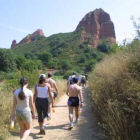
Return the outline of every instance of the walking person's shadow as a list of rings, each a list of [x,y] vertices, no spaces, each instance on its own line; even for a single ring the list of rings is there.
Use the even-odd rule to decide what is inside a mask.
[[[50,126],[46,126],[46,130],[50,130],[61,129],[68,131],[72,130],[70,128],[69,130],[69,125],[67,124],[62,124],[64,125]],[[43,135],[41,135],[38,133],[30,133],[30,136],[34,139],[44,138],[43,137]],[[33,128],[39,130],[39,126],[36,126]]]

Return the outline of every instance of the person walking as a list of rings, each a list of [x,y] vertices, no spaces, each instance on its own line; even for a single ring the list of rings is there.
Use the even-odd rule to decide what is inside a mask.
[[[58,95],[58,87],[55,80],[52,78],[52,74],[50,73],[48,73],[48,79],[47,77],[46,82],[50,84],[53,95],[54,100]],[[55,89],[55,90],[54,91],[54,89]]]
[[[87,87],[86,86],[86,79],[85,75],[82,75],[81,82],[83,88]]]
[[[48,73],[48,79],[47,77],[46,82],[50,84],[51,88],[51,91],[54,101],[55,99],[58,95],[58,87],[55,80],[53,79],[52,78],[52,74],[50,73]],[[49,103],[48,116],[48,120],[51,119],[51,115],[52,105],[52,101],[51,103],[49,99]],[[54,89],[55,89],[55,90],[54,91]]]
[[[73,79],[73,84],[69,85],[67,88],[66,94],[69,96],[67,104],[68,104],[69,112],[70,130],[72,127],[73,129],[73,110],[75,107],[75,112],[76,122],[80,121],[79,120],[79,116],[78,112],[79,106],[79,99],[80,97],[80,102],[81,102],[80,106],[82,109],[83,105],[83,101],[82,90],[80,86],[78,84],[78,80],[75,76]]]
[[[69,76],[67,83],[67,85],[69,85],[73,84],[73,78],[76,77],[76,72],[73,72],[71,76]]]
[[[28,82],[27,78],[24,77],[20,79],[20,83],[21,87],[14,92],[13,100],[13,104],[11,116],[11,119],[14,120],[15,114],[16,111],[16,117],[20,127],[20,139],[22,140],[26,140],[26,139],[29,135],[31,131],[31,126],[32,118],[35,119],[35,111],[33,103],[33,95],[32,91],[27,88],[28,84]],[[32,110],[32,115],[31,113]]]
[[[38,120],[40,129],[40,132],[38,133],[45,135],[45,129],[46,121],[48,117],[48,109],[49,105],[48,103],[48,99],[49,97],[52,103],[52,108],[53,106],[53,98],[51,92],[51,88],[49,84],[47,83],[46,82],[46,76],[45,74],[41,74],[39,77],[39,81],[37,85],[35,87],[34,100],[37,111],[38,116]]]

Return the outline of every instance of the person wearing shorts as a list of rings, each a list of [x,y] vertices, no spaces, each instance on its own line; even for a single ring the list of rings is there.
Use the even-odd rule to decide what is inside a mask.
[[[79,106],[79,97],[69,97],[68,102],[68,106],[76,107]]]
[[[75,76],[73,79],[73,82],[74,84],[69,85],[67,88],[66,94],[69,96],[67,104],[69,109],[69,115],[70,125],[70,129],[73,128],[73,110],[75,107],[75,112],[76,122],[78,122],[79,116],[78,112],[79,106],[79,97],[81,102],[80,106],[82,109],[83,105],[83,101],[82,90],[80,86],[78,84],[78,80]]]
[[[16,117],[20,127],[20,139],[22,140],[26,140],[26,139],[30,133],[31,131],[31,127],[32,117],[34,120],[35,116],[35,111],[33,103],[33,96],[32,91],[27,88],[28,84],[28,82],[27,78],[24,77],[20,79],[20,82],[21,88],[17,89],[14,94],[13,101],[13,105],[12,109],[11,118],[13,121],[15,114],[16,111]],[[31,116],[31,112],[32,110],[32,114]]]
[[[55,80],[52,78],[52,74],[50,73],[48,73],[48,78],[46,79],[46,83],[49,83],[51,87],[51,91],[54,101],[55,99],[58,95],[58,87]],[[48,116],[48,120],[52,119],[51,118],[51,116],[52,104],[50,100],[49,98],[49,103]]]
[[[38,133],[45,135],[45,129],[46,121],[48,117],[48,112],[49,104],[48,97],[52,103],[52,108],[53,106],[53,98],[51,92],[51,88],[49,84],[47,83],[46,82],[46,76],[45,74],[41,74],[39,77],[39,81],[37,85],[35,87],[34,100],[38,116],[38,121],[40,129],[40,132]]]

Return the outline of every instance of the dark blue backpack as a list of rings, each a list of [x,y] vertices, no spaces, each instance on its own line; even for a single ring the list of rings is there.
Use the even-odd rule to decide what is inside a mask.
[[[74,84],[73,79],[74,77],[71,76],[69,83],[70,81],[70,85],[73,84]]]
[[[69,83],[70,81],[70,85],[73,84],[74,84],[73,79],[76,78],[78,81],[78,77],[73,77],[71,75],[70,79]]]

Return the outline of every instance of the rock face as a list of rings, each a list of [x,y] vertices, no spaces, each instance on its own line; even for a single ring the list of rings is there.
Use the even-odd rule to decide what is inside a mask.
[[[18,44],[22,44],[32,42],[30,41],[35,41],[36,40],[35,37],[38,36],[44,36],[44,34],[42,30],[40,29],[39,29],[32,34],[27,35],[26,37],[21,40]]]
[[[11,49],[12,49],[17,45],[16,40],[13,40],[11,45]]]
[[[32,34],[27,35],[26,37],[22,39],[19,43],[16,43],[16,40],[13,40],[11,47],[12,50],[16,45],[27,43],[31,43],[29,42],[34,41],[38,39],[35,37],[41,36],[45,36],[42,30],[40,29],[39,29]]]
[[[81,37],[81,41],[84,41],[88,39],[86,38],[90,38],[90,43],[88,44],[94,47],[98,47],[97,46],[100,40],[106,40],[110,46],[111,45],[112,45],[116,43],[116,38],[115,34],[114,25],[110,18],[110,15],[107,13],[102,9],[96,9],[95,11],[91,12],[86,15],[85,16],[79,23],[76,29],[77,30],[78,30],[83,27],[83,29]]]

